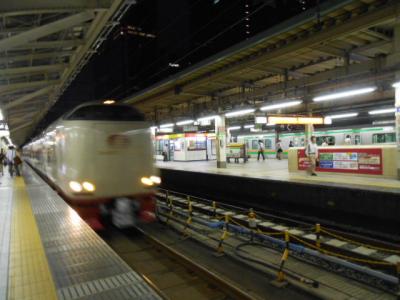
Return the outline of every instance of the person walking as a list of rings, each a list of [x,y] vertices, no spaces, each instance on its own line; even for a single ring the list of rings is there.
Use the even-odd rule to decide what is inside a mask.
[[[14,147],[15,146],[9,146],[8,151],[7,149],[6,157],[9,173],[12,178],[14,174],[14,159],[16,155],[16,151]]]
[[[263,159],[264,162],[265,158],[264,153],[265,147],[263,142],[261,141],[263,140],[258,140],[258,150],[257,161],[259,161],[261,155]]]
[[[0,170],[1,176],[4,176],[4,164],[5,158],[6,156],[3,148],[1,148],[0,151]]]
[[[309,142],[306,147],[305,152],[306,155],[309,161],[309,167],[307,171],[312,176],[317,176],[317,174],[315,172],[317,162],[318,158],[318,148],[316,142],[316,137],[314,136],[312,136]]]
[[[280,160],[282,159],[282,155],[283,151],[281,143],[281,140],[278,140],[277,144],[276,142],[277,159]]]
[[[14,167],[16,174],[16,176],[20,177],[21,176],[20,169],[20,165],[22,164],[22,160],[19,153],[17,152],[19,151],[15,151],[14,163]]]

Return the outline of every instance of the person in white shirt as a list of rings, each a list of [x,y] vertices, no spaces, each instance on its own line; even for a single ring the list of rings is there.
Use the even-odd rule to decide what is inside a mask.
[[[259,139],[258,144],[258,153],[257,160],[259,161],[261,155],[264,161],[265,159],[264,152],[265,148],[264,144],[261,139],[260,141]]]
[[[327,147],[328,145],[327,139],[325,137],[321,146],[323,147]]]
[[[164,143],[163,150],[163,154],[162,152],[163,156],[163,160],[164,162],[168,161],[168,151],[169,153],[168,149],[169,150],[167,145],[165,144]]]
[[[347,135],[344,141],[345,144],[347,145],[351,145],[352,143],[350,135]]]
[[[308,170],[307,170],[309,174],[310,174],[313,176],[317,176],[316,172],[315,174],[316,165],[318,157],[318,148],[316,142],[316,137],[314,136],[312,136],[309,142],[306,147],[305,152],[310,164]]]

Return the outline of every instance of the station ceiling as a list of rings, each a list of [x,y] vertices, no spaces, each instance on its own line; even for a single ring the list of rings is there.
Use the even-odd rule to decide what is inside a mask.
[[[49,109],[53,105],[114,27],[129,6],[136,1],[112,0],[64,0],[60,1],[48,0],[1,0],[0,5],[0,108],[8,124],[13,141],[18,144],[24,142]]]
[[[395,79],[395,73],[399,68],[400,59],[395,51],[393,36],[400,12],[400,1],[368,0],[338,0],[325,2],[318,10],[311,10],[269,29],[194,66],[125,99],[125,102],[132,104],[146,112],[149,118],[158,121],[178,119],[182,116],[197,116],[202,113],[227,110],[240,105],[256,105],[289,98],[303,98],[304,104],[295,112],[316,112],[321,113],[334,110],[346,110],[350,108],[393,103],[394,93],[391,85]],[[335,102],[313,103],[312,97],[318,94],[353,86],[365,86],[371,84],[378,87],[377,91],[367,96],[356,97],[339,105]]]

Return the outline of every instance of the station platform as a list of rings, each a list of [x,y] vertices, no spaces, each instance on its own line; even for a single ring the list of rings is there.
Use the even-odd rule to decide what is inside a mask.
[[[264,161],[257,161],[254,159],[244,163],[228,163],[227,168],[223,169],[217,168],[216,161],[204,161],[182,162],[171,161],[169,162],[157,162],[158,167],[164,169],[169,169],[228,175],[248,177],[249,178],[266,179],[277,180],[285,182],[289,182],[304,183],[353,188],[396,193],[400,194],[400,180],[361,176],[357,176],[353,174],[343,174],[337,175],[318,172],[318,176],[310,176],[305,172],[301,171],[294,173],[289,173],[288,168],[288,161],[285,159],[280,160],[274,159],[267,159]]]
[[[183,162],[156,162],[163,178],[162,188],[243,207],[251,207],[255,209],[290,214],[318,221],[324,223],[347,224],[369,230],[383,232],[392,231],[396,236],[400,236],[398,215],[400,215],[400,181],[389,179],[338,174],[326,174],[319,172],[317,176],[311,176],[303,172],[289,173],[287,160],[267,159],[263,161],[250,160],[246,163],[228,163],[226,169],[218,169],[215,161]]]
[[[131,269],[78,215],[75,211],[71,208],[28,166],[24,166],[23,177],[10,178],[7,174],[0,178],[0,300],[13,299],[162,299],[143,277]]]

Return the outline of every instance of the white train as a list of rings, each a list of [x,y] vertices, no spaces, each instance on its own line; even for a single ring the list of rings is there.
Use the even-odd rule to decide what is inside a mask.
[[[340,129],[341,128],[316,130],[314,133],[317,139],[317,144],[321,145],[325,139],[329,145],[344,145],[346,136],[350,136],[351,144],[356,145],[388,144],[397,142],[394,128],[390,126],[383,127],[372,127],[354,128],[350,129],[346,128]],[[247,152],[250,157],[256,157],[258,150],[258,140],[262,140],[265,145],[265,152],[268,157],[275,157],[276,153],[276,134],[273,132],[261,132],[259,133],[253,133],[238,135],[237,138],[237,142],[246,144]],[[285,153],[288,148],[291,140],[295,148],[305,146],[305,136],[304,132],[285,132],[278,135]]]
[[[38,137],[23,148],[24,158],[29,164],[45,176],[65,198],[76,208],[83,218],[90,219],[97,218],[99,205],[120,197],[128,197],[139,201],[142,214],[151,213],[154,209],[154,203],[152,187],[161,182],[156,169],[153,164],[151,134],[148,123],[144,121],[144,116],[131,106],[123,105],[117,105],[106,101],[102,103],[89,103],[81,105],[62,117],[49,127]]]

